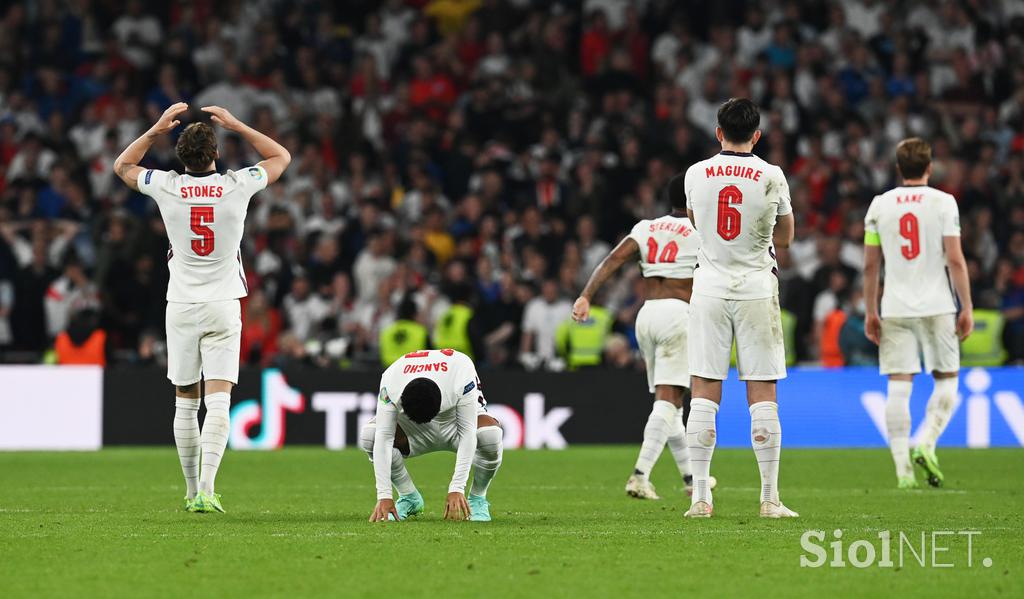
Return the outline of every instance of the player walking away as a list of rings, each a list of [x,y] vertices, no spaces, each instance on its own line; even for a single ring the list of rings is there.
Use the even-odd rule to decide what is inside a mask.
[[[973,330],[972,305],[967,268],[961,246],[958,207],[953,196],[928,186],[931,169],[931,147],[918,137],[899,142],[896,153],[897,166],[903,185],[873,198],[865,218],[865,249],[864,292],[866,304],[865,330],[867,337],[880,346],[880,371],[889,376],[886,422],[891,452],[895,463],[899,488],[917,488],[909,451],[910,420],[909,404],[914,374],[921,372],[921,354],[927,371],[935,376],[934,389],[927,405],[923,431],[912,457],[925,471],[930,486],[941,486],[943,478],[935,453],[935,444],[947,425],[958,401],[959,340],[965,339]],[[884,255],[885,283],[879,314],[879,270]],[[950,282],[950,274],[960,303],[959,317]]]
[[[644,438],[637,461],[625,489],[628,495],[642,499],[660,499],[648,477],[667,442],[688,493],[693,493],[685,430],[690,404],[690,380],[687,356],[687,329],[694,271],[700,239],[686,214],[686,201],[683,187],[684,179],[680,174],[669,182],[668,191],[672,212],[659,218],[639,221],[631,231],[597,266],[573,307],[572,317],[580,323],[589,319],[590,303],[603,283],[626,262],[638,258],[645,283],[645,302],[636,319],[636,334],[646,365],[649,390],[656,397],[644,431]]]
[[[277,180],[291,161],[289,153],[283,146],[239,121],[223,108],[213,106],[201,108],[217,124],[244,137],[264,159],[256,165],[237,172],[216,173],[217,145],[214,129],[207,123],[194,123],[185,128],[176,142],[176,155],[185,167],[185,173],[140,168],[138,164],[157,137],[170,132],[181,123],[177,118],[189,108],[184,102],[169,107],[152,128],[127,147],[114,163],[114,172],[130,187],[156,200],[170,241],[168,256],[169,278],[166,319],[169,379],[176,387],[174,435],[187,488],[185,509],[196,512],[224,512],[219,495],[214,492],[215,478],[228,440],[230,393],[238,377],[241,323],[239,299],[248,295],[239,249],[248,203],[254,194]],[[205,401],[207,412],[201,432],[198,422],[201,378],[205,381]]]
[[[382,375],[376,414],[361,430],[360,447],[370,456],[375,474],[378,501],[369,521],[403,520],[424,512],[424,501],[406,469],[404,459],[438,451],[456,451],[456,462],[444,510],[444,518],[453,520],[491,521],[487,490],[502,461],[502,431],[497,420],[486,413],[486,404],[473,361],[465,354],[450,349],[417,351],[398,358]],[[474,474],[468,501],[465,490],[472,463]],[[392,485],[399,491],[398,503],[393,500]]]
[[[730,99],[719,108],[716,135],[723,151],[713,157],[693,165],[686,172],[684,185],[690,219],[702,235],[694,278],[688,348],[693,395],[687,430],[695,487],[687,517],[711,517],[713,509],[709,470],[716,441],[716,416],[721,401],[722,381],[727,377],[732,346],[735,339],[739,377],[746,382],[751,424],[751,439],[761,476],[760,516],[774,518],[798,516],[780,502],[777,483],[781,450],[781,433],[777,405],[777,380],[786,377],[785,355],[778,295],[777,269],[773,247],[787,247],[793,239],[794,225],[788,185],[782,169],[751,154],[760,136],[758,107],[748,99]]]

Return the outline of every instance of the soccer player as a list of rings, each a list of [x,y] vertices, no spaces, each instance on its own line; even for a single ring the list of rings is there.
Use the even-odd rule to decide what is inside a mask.
[[[171,244],[167,256],[170,275],[167,294],[166,325],[168,357],[168,377],[176,389],[174,436],[187,489],[185,509],[194,512],[223,512],[219,494],[215,493],[215,479],[228,440],[230,393],[237,381],[240,353],[241,316],[239,299],[248,295],[239,248],[250,197],[278,179],[291,161],[289,151],[273,140],[239,121],[225,109],[213,105],[202,108],[216,124],[245,138],[264,159],[256,165],[236,172],[217,173],[215,162],[218,157],[216,135],[211,125],[199,122],[188,125],[176,140],[176,155],[185,168],[183,174],[137,166],[157,137],[175,130],[189,105],[180,102],[168,108],[156,123],[123,151],[114,164],[114,172],[130,187],[156,200]],[[201,378],[205,384],[206,416],[201,431],[198,421]]]
[[[931,171],[931,147],[919,138],[908,138],[897,144],[896,159],[902,185],[874,198],[866,214],[864,288],[866,307],[865,331],[868,338],[880,346],[880,372],[889,377],[886,410],[886,425],[899,488],[917,488],[909,447],[911,421],[909,407],[913,376],[921,371],[921,354],[926,371],[934,376],[934,389],[927,404],[923,430],[912,459],[924,469],[929,485],[940,486],[944,479],[934,452],[936,444],[958,403],[959,341],[966,338],[973,330],[972,305],[967,268],[961,246],[958,207],[954,197],[927,185]],[[884,256],[885,282],[879,313],[879,271]],[[950,274],[956,296],[950,288]],[[957,317],[957,296],[961,309]]]
[[[668,194],[672,209],[670,214],[651,220],[640,220],[631,231],[602,261],[593,272],[580,296],[574,303],[572,316],[578,323],[588,320],[591,300],[604,282],[627,261],[638,259],[645,284],[645,302],[636,319],[636,334],[646,365],[649,390],[655,398],[644,432],[640,453],[625,488],[627,495],[642,499],[660,499],[648,477],[667,442],[688,493],[693,492],[685,430],[690,402],[690,380],[687,356],[687,327],[694,269],[700,240],[686,214],[686,199],[683,187],[684,179],[680,174],[668,183]]]
[[[374,469],[378,500],[369,521],[402,520],[423,513],[424,501],[406,469],[404,459],[443,450],[456,452],[456,462],[444,510],[444,518],[454,520],[491,521],[487,490],[502,461],[502,431],[496,419],[486,414],[486,404],[473,361],[467,355],[451,349],[415,351],[398,359],[382,375],[376,414],[361,430],[360,446],[370,457]],[[475,470],[468,500],[465,492],[471,464]],[[392,485],[399,491],[398,503],[393,500]]]
[[[774,247],[788,247],[793,238],[794,225],[788,185],[783,171],[751,153],[761,135],[759,110],[751,100],[733,98],[719,107],[716,134],[722,152],[687,169],[684,186],[690,220],[702,235],[694,277],[688,345],[693,396],[686,434],[694,477],[694,491],[687,517],[710,517],[714,509],[708,471],[716,442],[716,416],[721,401],[722,383],[728,374],[731,351],[735,340],[739,376],[746,384],[751,423],[751,439],[761,476],[760,515],[768,518],[797,517],[779,500],[778,475],[781,446],[781,431],[777,406],[777,381],[786,376],[785,358]]]

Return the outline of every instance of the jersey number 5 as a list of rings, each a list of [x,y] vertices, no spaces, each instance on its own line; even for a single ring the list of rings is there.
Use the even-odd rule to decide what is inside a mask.
[[[734,204],[742,204],[742,193],[739,188],[734,185],[730,185],[721,189],[719,193],[717,231],[720,237],[726,241],[730,241],[736,238],[740,234],[741,218],[741,214],[738,209],[733,207]]]
[[[920,253],[920,245],[919,222],[915,214],[911,213],[906,213],[899,219],[900,231],[900,235],[909,242],[901,247],[901,251],[904,258],[908,260],[912,260],[918,257]]]
[[[648,238],[647,243],[648,252],[646,262],[652,264],[658,262],[664,263],[669,262],[675,262],[678,251],[678,244],[674,241],[670,241],[662,250],[659,257],[658,251],[660,247],[654,238]]]
[[[210,254],[214,251],[215,243],[214,232],[206,225],[214,222],[214,208],[211,206],[192,206],[190,214],[190,222],[191,230],[201,238],[197,239],[192,239],[191,246],[196,255],[205,256]]]

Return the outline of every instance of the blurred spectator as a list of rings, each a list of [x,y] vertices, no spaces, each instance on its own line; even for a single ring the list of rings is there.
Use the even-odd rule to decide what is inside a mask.
[[[558,295],[574,296],[592,269],[638,218],[661,215],[667,178],[715,152],[715,111],[725,97],[747,95],[763,108],[758,154],[786,169],[798,223],[795,243],[779,256],[781,305],[796,317],[796,351],[801,360],[821,360],[824,321],[846,315],[833,353],[854,364],[843,333],[853,327],[855,287],[862,261],[863,212],[873,196],[896,182],[892,156],[895,143],[912,134],[934,143],[933,185],[958,197],[976,306],[1002,311],[1011,359],[1023,360],[1018,272],[1024,265],[1024,76],[1020,1],[970,3],[876,0],[748,3],[743,10],[692,10],[691,3],[607,0],[561,3],[490,0],[337,3],[283,14],[278,2],[214,3],[192,6],[117,0],[104,3],[16,3],[0,7],[0,41],[10,58],[0,66],[0,360],[38,360],[81,308],[97,309],[111,359],[149,361],[162,347],[147,331],[161,331],[166,237],[152,202],[118,183],[109,169],[115,156],[165,105],[183,98],[194,107],[185,120],[200,119],[199,106],[216,102],[283,140],[295,158],[285,180],[253,198],[240,258],[253,296],[246,301],[246,362],[269,364],[277,343],[283,363],[377,366],[382,332],[394,322],[403,297],[414,298],[422,325],[433,331],[456,304],[472,310],[470,335],[482,366],[559,366],[552,335],[569,310]],[[628,332],[643,297],[629,268],[609,286],[608,306],[617,330]],[[244,168],[258,159],[236,136],[222,133],[218,168]],[[156,141],[144,166],[177,170],[173,135]],[[456,300],[466,285],[472,297],[467,305]]]

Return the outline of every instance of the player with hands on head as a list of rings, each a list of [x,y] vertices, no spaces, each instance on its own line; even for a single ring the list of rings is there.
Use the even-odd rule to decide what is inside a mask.
[[[230,432],[230,394],[237,381],[240,355],[241,319],[239,299],[249,294],[239,249],[248,206],[252,196],[280,178],[292,159],[285,148],[267,136],[242,123],[222,107],[210,106],[202,109],[217,124],[242,136],[263,157],[259,163],[239,171],[216,172],[217,137],[210,123],[191,122],[178,136],[174,150],[185,171],[181,173],[144,168],[139,165],[156,138],[178,129],[189,106],[184,102],[171,105],[148,131],[130,144],[114,162],[113,170],[129,187],[155,199],[171,245],[167,255],[169,274],[166,316],[168,377],[176,388],[174,436],[186,485],[185,510],[192,512],[224,512],[219,495],[215,491],[215,481]],[[198,421],[201,390],[207,411],[201,430]]]

